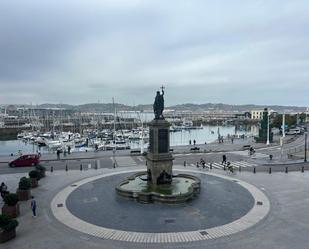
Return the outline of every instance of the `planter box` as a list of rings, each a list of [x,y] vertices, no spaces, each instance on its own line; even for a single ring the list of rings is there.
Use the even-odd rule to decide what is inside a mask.
[[[16,237],[16,230],[15,228],[9,231],[5,231],[1,229],[0,230],[0,243],[3,243],[12,239]]]
[[[15,217],[19,216],[20,212],[19,203],[18,203],[14,206],[9,206],[6,204],[5,203],[3,207],[2,208],[2,214],[5,214],[11,216],[13,218],[17,218]]]
[[[35,178],[30,178],[31,186],[31,188],[36,188],[38,185],[38,180]]]
[[[17,189],[16,194],[18,195],[19,201],[26,201],[30,199],[31,193],[30,189],[28,190],[23,190]]]

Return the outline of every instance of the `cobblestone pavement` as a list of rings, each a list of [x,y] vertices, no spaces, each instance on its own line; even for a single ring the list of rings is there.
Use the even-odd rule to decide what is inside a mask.
[[[33,195],[35,195],[38,203],[38,218],[31,218],[29,202],[23,202],[21,205],[21,214],[18,219],[20,223],[17,229],[17,237],[13,240],[1,245],[0,247],[4,249],[28,248],[35,249],[62,249],[73,248],[77,249],[92,248],[133,248],[137,249],[142,248],[199,248],[252,249],[257,248],[292,249],[304,249],[308,248],[309,240],[309,214],[308,210],[309,200],[309,172],[302,173],[298,172],[282,173],[275,173],[271,174],[265,173],[254,174],[247,172],[243,172],[235,174],[229,174],[229,176],[245,181],[254,185],[264,192],[269,198],[271,205],[270,213],[265,219],[256,225],[246,230],[230,236],[204,241],[185,243],[151,244],[122,242],[105,239],[101,239],[84,234],[71,229],[56,220],[53,215],[50,209],[50,203],[54,196],[62,189],[75,181],[102,173],[115,171],[115,169],[102,169],[96,170],[93,169],[81,172],[77,170],[67,172],[61,171],[48,172],[47,177],[41,180],[38,188],[32,190]],[[5,181],[12,192],[16,189],[18,180],[24,173],[0,175],[0,182]],[[213,172],[226,175],[225,171],[213,169]],[[128,169],[136,169],[137,167],[125,168]]]

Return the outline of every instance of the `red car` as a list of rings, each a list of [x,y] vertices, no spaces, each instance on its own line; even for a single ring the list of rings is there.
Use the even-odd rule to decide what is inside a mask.
[[[33,166],[38,165],[40,161],[40,159],[39,155],[35,154],[25,154],[27,155],[23,155],[16,159],[10,162],[9,165],[11,167],[16,167]]]

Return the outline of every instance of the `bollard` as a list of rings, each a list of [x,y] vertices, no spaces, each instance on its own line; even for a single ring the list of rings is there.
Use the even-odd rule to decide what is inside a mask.
[[[273,173],[272,172],[271,166],[269,169],[269,174]]]
[[[210,169],[212,169],[212,163],[210,163]]]
[[[53,170],[53,166],[51,166],[50,171],[52,174]]]
[[[302,166],[301,171],[303,174],[304,172],[304,166]]]
[[[83,170],[82,165],[81,163],[80,165],[80,171],[82,171]]]
[[[68,169],[68,165],[66,164],[65,170],[67,173]]]
[[[184,167],[186,167],[186,161],[184,161]]]
[[[239,172],[241,172],[241,166],[239,166]]]
[[[253,168],[253,172],[255,175],[256,171],[256,167]]]
[[[285,168],[285,173],[288,173],[288,167]]]

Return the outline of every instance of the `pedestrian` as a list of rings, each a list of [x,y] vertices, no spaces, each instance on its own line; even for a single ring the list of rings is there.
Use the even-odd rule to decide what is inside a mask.
[[[36,217],[36,208],[37,206],[36,201],[34,197],[35,196],[31,196],[31,203],[32,217]]]
[[[0,186],[0,190],[1,196],[3,199],[5,195],[8,194],[7,187],[5,183],[3,181]]]
[[[59,161],[60,157],[60,150],[58,148],[56,154],[57,154],[57,158]]]
[[[194,138],[193,143],[195,146],[196,144],[196,140]]]
[[[233,144],[233,140],[234,140],[232,136],[231,141],[232,145]]]
[[[224,153],[222,157],[223,161],[222,159],[222,165],[227,163],[226,162],[227,159],[225,154]]]
[[[68,154],[70,154],[71,150],[70,144],[68,147]]]
[[[205,161],[202,157],[200,160],[200,164],[201,164],[203,169],[205,169]]]
[[[189,140],[189,145],[191,145],[191,140]]]

